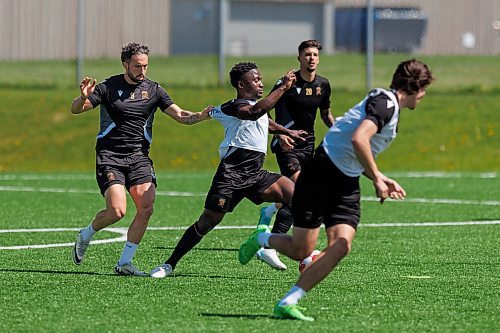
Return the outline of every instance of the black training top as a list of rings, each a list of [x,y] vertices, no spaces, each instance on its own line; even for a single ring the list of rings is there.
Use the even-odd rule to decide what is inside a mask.
[[[141,83],[134,85],[127,82],[122,73],[108,78],[96,86],[94,91],[88,98],[94,107],[100,104],[100,130],[97,136],[96,152],[109,154],[118,157],[122,157],[139,152],[147,155],[152,141],[152,126],[156,109],[159,108],[163,111],[174,103],[164,89],[157,83],[146,78]]]
[[[287,90],[275,105],[275,115],[277,123],[288,128],[307,131],[310,135],[314,135],[314,125],[318,108],[322,110],[330,108],[330,102],[331,90],[329,82],[326,78],[316,75],[312,82],[307,82],[301,76],[298,70],[296,73],[297,80],[293,87]],[[282,80],[279,80],[274,87],[273,91],[282,84]]]

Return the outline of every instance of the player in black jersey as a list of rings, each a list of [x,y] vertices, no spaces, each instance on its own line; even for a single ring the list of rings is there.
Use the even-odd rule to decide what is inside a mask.
[[[404,199],[407,193],[396,181],[386,176],[379,170],[375,160],[376,156],[387,148],[396,137],[400,113],[404,108],[415,109],[420,100],[425,96],[427,87],[434,79],[427,65],[420,61],[413,59],[399,64],[394,73],[390,91],[381,88],[370,91],[366,97],[337,120],[327,133],[321,144],[316,150],[313,160],[305,166],[297,180],[293,197],[293,236],[280,233],[267,233],[257,230],[239,249],[240,262],[244,264],[253,257],[261,246],[268,246],[296,260],[302,260],[310,254],[316,246],[321,224],[324,224],[327,238],[327,246],[303,269],[297,282],[275,306],[273,313],[275,318],[314,321],[312,317],[305,316],[297,303],[309,291],[327,277],[336,266],[350,251],[360,218],[360,190],[359,177],[363,174],[373,182],[376,194],[382,204],[388,198],[396,200]]]
[[[267,150],[267,142],[268,132],[286,134],[299,141],[306,132],[287,129],[271,120],[267,113],[281,96],[290,88],[295,80],[295,75],[292,71],[288,72],[284,78],[282,85],[265,98],[258,101],[262,96],[263,90],[262,76],[255,63],[242,62],[235,65],[230,72],[231,83],[237,92],[237,97],[217,107],[210,111],[211,117],[221,122],[224,127],[225,137],[220,145],[219,150],[221,160],[213,180],[205,201],[205,208],[199,219],[187,229],[170,256],[164,263],[156,267],[151,271],[150,276],[157,278],[162,278],[171,274],[182,257],[201,241],[203,237],[222,221],[226,213],[231,212],[245,197],[256,204],[260,204],[264,201],[290,203],[294,188],[294,183],[288,178],[275,173],[268,172],[262,168]]]
[[[301,69],[295,72],[297,79],[293,87],[283,94],[274,107],[276,122],[288,128],[307,131],[308,135],[305,141],[295,142],[290,137],[276,134],[271,143],[271,151],[275,153],[281,174],[296,182],[303,166],[313,158],[315,139],[314,126],[318,109],[323,122],[327,127],[331,127],[335,121],[330,109],[331,88],[328,79],[317,74],[317,68],[320,60],[319,53],[323,46],[317,40],[307,40],[300,43],[298,47],[298,59]],[[281,204],[275,203],[260,210],[259,225],[269,225],[274,214],[278,212],[272,231],[274,233],[287,233],[292,224],[292,219],[285,209],[279,210]],[[286,265],[279,259],[275,250],[262,248],[257,253],[257,258],[267,263],[272,267],[278,269],[286,269]],[[275,86],[273,90],[280,86],[281,80]]]
[[[98,212],[90,225],[79,232],[73,250],[73,259],[77,266],[81,264],[92,236],[98,231],[120,220],[126,213],[126,188],[130,194],[136,207],[136,214],[128,230],[127,241],[121,256],[115,269],[116,274],[125,275],[148,276],[132,264],[132,258],[145,232],[152,213],[156,192],[156,179],[152,161],[149,157],[149,150],[152,139],[152,126],[155,113],[158,108],[178,122],[184,124],[193,124],[210,118],[208,107],[199,114],[184,110],[175,104],[165,90],[157,83],[146,78],[149,49],[145,44],[129,43],[122,48],[121,59],[125,73],[109,77],[98,85],[94,79],[85,76],[80,85],[80,96],[74,99],[71,106],[71,113],[76,114],[86,112],[100,105],[100,130],[97,136],[96,148],[96,179],[106,203],[106,208]]]

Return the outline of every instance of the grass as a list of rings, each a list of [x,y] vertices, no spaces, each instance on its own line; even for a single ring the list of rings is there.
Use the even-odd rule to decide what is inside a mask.
[[[498,78],[500,70],[496,57],[458,56],[427,56],[422,58],[429,64],[438,80],[428,89],[428,94],[416,111],[403,111],[398,138],[390,149],[379,158],[381,169],[391,171],[419,170],[468,171],[499,171],[500,143],[498,136],[500,124],[495,112],[500,100]],[[69,109],[72,99],[79,94],[74,75],[74,63],[70,61],[44,61],[40,62],[1,62],[5,74],[0,79],[2,138],[0,145],[0,172],[31,171],[43,172],[62,171],[92,171],[94,167],[94,150],[99,114],[98,110],[77,116],[71,115]],[[187,128],[158,113],[155,121],[154,140],[151,151],[157,171],[193,171],[214,170],[218,162],[217,148],[223,137],[222,127],[215,120]],[[227,84],[217,88],[217,65],[215,57],[199,56],[185,56],[164,58],[151,57],[149,73],[152,79],[162,82],[175,102],[185,109],[198,111],[207,105],[218,105],[233,97],[235,91]],[[330,79],[333,88],[332,111],[337,117],[365,96],[364,57],[355,53],[321,57],[320,74]],[[261,66],[267,90],[288,69],[297,66],[295,56],[283,57],[254,57],[250,59],[226,58],[227,67],[240,60],[254,60]],[[375,55],[374,86],[387,86],[396,64],[412,55]],[[86,60],[84,67],[84,73],[100,80],[123,71],[117,59]],[[327,128],[321,123],[316,125],[318,142],[322,139]],[[266,160],[266,168],[278,170],[273,156]]]
[[[376,54],[374,58],[373,81],[374,86],[387,86],[395,68],[398,63],[409,58],[416,57],[428,63],[438,80],[432,90],[444,92],[491,92],[500,90],[500,85],[497,79],[500,74],[500,68],[496,56],[419,56],[408,54]],[[8,89],[51,89],[70,88],[77,89],[76,70],[75,61],[3,61],[2,66],[4,75],[0,79],[0,87]],[[218,58],[214,56],[198,56],[194,55],[163,57],[156,57],[152,55],[150,59],[149,75],[152,79],[161,82],[168,90],[177,87],[212,88],[218,85]],[[329,78],[335,91],[346,91],[357,92],[365,90],[366,63],[365,56],[360,54],[321,55],[320,75]],[[290,68],[298,68],[295,55],[267,57],[257,56],[241,58],[229,57],[225,59],[226,69],[224,73],[228,73],[233,64],[240,61],[255,61],[262,70],[265,84],[269,87]],[[101,80],[109,76],[124,71],[117,55],[116,59],[90,59],[83,62],[83,74]],[[230,87],[229,82],[224,85]]]
[[[395,173],[395,177],[410,194],[406,202],[388,202],[383,205],[371,200],[373,188],[364,178],[362,184],[362,222],[350,256],[301,302],[318,321],[311,323],[273,320],[270,316],[273,305],[295,282],[298,276],[297,263],[283,257],[290,270],[278,272],[255,260],[243,267],[237,263],[236,250],[252,230],[246,229],[215,229],[179,263],[174,277],[159,280],[113,276],[112,270],[123,247],[123,242],[92,245],[82,266],[75,266],[70,259],[71,246],[40,249],[1,250],[0,271],[0,330],[7,332],[97,331],[104,332],[166,331],[183,332],[285,332],[289,331],[320,332],[498,332],[498,290],[500,271],[498,239],[499,224],[420,226],[423,222],[482,221],[497,220],[500,215],[500,178],[494,174],[462,173],[423,174]],[[77,230],[88,223],[103,204],[91,173],[77,174],[53,173],[5,173],[0,176],[0,229],[73,228],[75,231],[0,233],[0,246],[72,243]],[[134,259],[138,267],[148,270],[164,260],[172,250],[186,227],[196,220],[202,209],[205,194],[210,184],[212,172],[160,173],[158,194],[150,227]],[[233,213],[226,216],[221,226],[254,226],[259,208],[244,200]],[[135,211],[130,201],[128,215],[114,227],[127,228]],[[104,231],[96,234],[96,240],[117,237],[115,233]],[[192,196],[182,197],[171,195],[168,191],[192,192]],[[156,227],[179,227],[181,230],[155,230]],[[321,234],[319,247],[326,245]],[[383,227],[382,223],[403,224]]]

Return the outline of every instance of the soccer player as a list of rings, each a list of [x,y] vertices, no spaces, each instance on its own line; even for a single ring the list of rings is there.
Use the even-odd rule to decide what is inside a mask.
[[[219,147],[219,152],[221,160],[206,198],[204,210],[198,220],[187,229],[179,241],[170,257],[162,264],[154,268],[150,273],[152,277],[162,278],[171,274],[180,260],[185,255],[200,242],[205,235],[221,222],[226,213],[231,212],[244,197],[260,205],[263,201],[289,203],[293,195],[294,183],[288,178],[275,173],[268,172],[262,168],[267,150],[267,137],[269,132],[289,135],[296,140],[301,140],[301,136],[307,134],[302,131],[291,130],[277,124],[269,118],[267,112],[274,106],[276,102],[292,85],[295,81],[295,75],[292,70],[286,74],[280,87],[264,98],[259,101],[263,93],[263,86],[261,74],[256,64],[248,61],[235,64],[229,73],[231,84],[237,92],[236,98],[216,107],[210,111],[210,116],[223,124],[225,136]]]
[[[301,68],[295,72],[297,80],[292,88],[285,92],[275,105],[275,121],[281,125],[291,129],[303,130],[309,133],[305,141],[294,142],[292,138],[285,135],[276,135],[271,144],[271,150],[275,154],[281,173],[295,182],[299,175],[304,164],[313,158],[315,142],[314,126],[318,108],[323,122],[328,128],[333,125],[334,119],[330,109],[331,88],[328,79],[317,75],[317,68],[320,60],[319,53],[323,46],[317,40],[307,40],[300,43],[298,47],[298,60]],[[261,209],[258,225],[269,225],[274,214],[278,212],[272,231],[274,233],[287,233],[292,224],[292,218],[287,209],[279,209],[281,205],[277,202]],[[275,269],[283,270],[287,267],[278,257],[275,249],[263,248],[257,252],[257,258],[265,262]],[[281,85],[280,79],[274,87],[273,91]]]
[[[149,150],[152,139],[152,127],[155,112],[158,108],[178,122],[184,124],[193,124],[210,118],[209,114],[210,106],[201,112],[195,113],[184,110],[174,103],[165,90],[157,83],[147,78],[149,46],[137,43],[130,43],[122,47],[121,59],[125,72],[110,77],[97,85],[95,79],[85,76],[80,85],[80,95],[73,100],[70,111],[74,114],[86,112],[100,105],[100,130],[97,136],[96,147],[96,179],[107,207],[97,213],[90,225],[80,230],[73,248],[73,259],[76,265],[81,264],[91,239],[96,232],[122,219],[126,212],[126,188],[130,194],[136,207],[136,214],[128,230],[127,239],[122,253],[115,268],[116,274],[123,275],[148,276],[132,264],[132,259],[145,232],[153,210],[157,184],[152,161],[149,157]]]
[[[259,227],[239,249],[239,262],[246,265],[262,245],[273,248],[295,260],[302,260],[314,250],[316,245],[321,223],[325,224],[327,246],[317,258],[303,270],[297,282],[275,306],[273,314],[277,318],[313,321],[314,319],[303,314],[297,302],[311,289],[321,282],[350,251],[360,217],[360,194],[359,177],[363,174],[372,180],[376,193],[382,204],[387,198],[398,200],[405,198],[406,192],[396,181],[387,177],[379,170],[375,160],[376,156],[387,148],[396,137],[400,112],[405,108],[414,109],[426,93],[426,88],[434,79],[426,63],[413,59],[399,64],[393,76],[390,90],[374,89],[360,102],[336,120],[317,149],[313,161],[305,166],[297,181],[293,198],[293,214],[294,220],[293,235],[269,233],[268,227]]]

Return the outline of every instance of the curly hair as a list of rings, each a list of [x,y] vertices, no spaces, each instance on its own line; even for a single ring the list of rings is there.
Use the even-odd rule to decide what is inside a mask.
[[[237,88],[238,82],[242,80],[243,75],[253,69],[258,69],[256,63],[250,62],[241,62],[234,65],[229,74],[231,85],[235,88]]]
[[[134,42],[126,44],[122,47],[121,56],[121,61],[124,62],[131,59],[133,55],[140,54],[148,55],[149,53],[149,47],[146,45]]]
[[[318,49],[319,52],[322,48],[322,45],[316,40],[308,40],[301,42],[300,45],[299,44],[298,49],[299,54],[305,49],[307,48],[314,47]]]
[[[403,91],[409,95],[412,95],[416,93],[421,89],[431,84],[435,80],[430,70],[426,64],[416,59],[412,59],[400,63],[397,68],[393,76],[392,82],[390,88]]]

